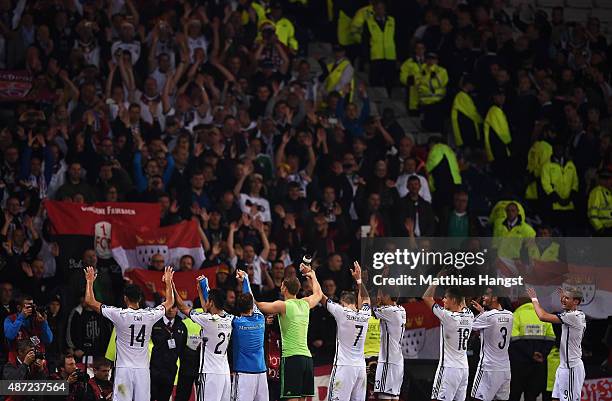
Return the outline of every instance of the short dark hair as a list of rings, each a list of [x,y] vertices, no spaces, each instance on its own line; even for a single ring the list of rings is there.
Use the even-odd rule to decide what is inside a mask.
[[[215,307],[219,309],[223,309],[225,304],[226,298],[225,293],[220,289],[213,289],[209,291],[208,297]]]
[[[103,357],[99,357],[93,361],[93,368],[97,370],[103,367],[111,367],[112,365],[112,363],[110,361]]]
[[[27,294],[21,294],[17,300],[17,304],[19,305],[23,305],[25,302],[26,301],[33,300],[33,298],[31,295]]]
[[[238,296],[236,300],[236,307],[239,313],[247,313],[253,309],[254,304],[253,297],[251,294],[247,293],[243,293]]]
[[[451,299],[457,303],[458,304],[462,303],[464,300],[464,296],[461,291],[458,287],[450,287],[446,289],[445,293],[445,297]]]
[[[75,359],[75,356],[71,353],[67,353],[60,355],[58,362],[59,362],[59,366],[60,368],[64,368],[66,359]]]
[[[16,344],[16,349],[18,354],[23,353],[28,351],[35,346],[29,338],[23,338],[25,339],[18,340]]]
[[[356,305],[357,303],[357,299],[354,292],[352,291],[343,291],[340,296],[340,301],[344,303],[352,305]]]
[[[287,278],[283,280],[283,283],[285,287],[290,294],[295,296],[298,292],[301,287],[300,281],[296,278],[294,277],[290,277],[292,278]]]
[[[133,284],[129,284],[125,286],[124,291],[124,296],[131,302],[136,302],[136,303],[140,302],[143,297],[142,289],[138,286]]]

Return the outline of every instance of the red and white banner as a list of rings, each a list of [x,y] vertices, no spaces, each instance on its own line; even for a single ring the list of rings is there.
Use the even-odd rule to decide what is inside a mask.
[[[142,229],[136,226],[125,226],[115,227],[112,232],[111,247],[113,257],[124,273],[128,268],[147,268],[150,264],[151,257],[156,254],[162,255],[164,259],[164,265],[178,266],[180,258],[185,255],[190,255],[195,259],[194,267],[198,267],[204,262],[205,258],[196,221],[186,221],[175,225],[152,229]]]
[[[440,321],[426,305],[421,301],[416,301],[401,305],[406,309],[406,315],[407,319],[402,344],[402,352],[405,359],[439,359],[439,353]]]
[[[581,397],[581,401],[608,401],[612,400],[612,377],[603,378],[586,380],[585,381],[582,390]]]
[[[497,267],[504,276],[511,277],[523,276],[525,285],[534,287],[538,294],[539,301],[546,310],[559,311],[561,307],[558,295],[556,293],[556,288],[571,286],[581,290],[584,298],[579,308],[588,316],[595,319],[606,319],[610,314],[609,308],[612,303],[612,278],[609,268],[568,263],[552,262],[536,262],[531,265],[527,265],[520,262],[504,259],[498,259]],[[511,298],[515,299],[525,294],[521,293],[525,288],[513,286]]]
[[[198,270],[183,272],[175,272],[173,279],[178,292],[182,299],[191,301],[198,297],[196,282],[196,278],[201,275],[205,275],[208,279],[210,288],[216,288],[216,273],[218,266],[214,266]],[[148,285],[152,283],[158,292],[163,296],[165,287],[161,280],[163,274],[162,272],[140,269],[135,269],[125,273],[125,277],[129,278],[133,283],[137,285],[143,290],[146,301],[153,301],[153,295]]]
[[[96,224],[103,222],[141,228],[159,228],[160,212],[160,206],[156,203],[98,202],[89,205],[62,201],[56,201],[46,200],[45,206],[55,234],[62,235],[95,235],[98,231]],[[98,229],[102,232],[102,226]]]

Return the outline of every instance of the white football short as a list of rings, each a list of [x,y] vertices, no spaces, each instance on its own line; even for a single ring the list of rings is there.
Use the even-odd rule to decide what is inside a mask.
[[[353,366],[334,366],[330,378],[328,389],[328,401],[362,401],[366,399],[367,378],[365,366],[361,367]]]
[[[432,400],[447,401],[464,401],[466,397],[468,382],[468,375],[469,373],[467,368],[459,368],[438,366],[434,380],[431,398]]]
[[[196,401],[229,401],[231,392],[231,382],[229,374],[200,373],[196,385]]]
[[[119,367],[115,368],[113,394],[113,401],[150,401],[150,372],[149,368],[140,369],[136,368]]]
[[[508,400],[510,393],[511,371],[484,371],[479,369],[476,373],[472,388],[471,397],[482,401],[501,400]]]
[[[566,401],[581,401],[581,392],[585,377],[585,368],[581,360],[580,364],[572,368],[570,368],[559,366],[556,372],[552,398],[555,398]]]
[[[231,401],[269,401],[269,396],[267,380],[267,372],[259,373],[241,373],[239,372],[234,374],[232,382],[231,397]]]
[[[400,393],[403,381],[404,365],[379,362],[376,369],[374,392],[377,393],[378,399],[395,399],[399,398]]]

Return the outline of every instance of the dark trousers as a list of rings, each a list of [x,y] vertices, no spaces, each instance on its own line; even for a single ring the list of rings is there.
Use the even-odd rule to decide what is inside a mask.
[[[165,374],[163,375],[151,374],[151,401],[168,401],[172,393],[174,382],[174,378],[176,373],[171,375]]]
[[[432,132],[441,132],[442,130],[443,123],[445,119],[444,112],[444,106],[443,102],[438,102],[433,104],[423,105],[422,104],[421,109],[423,114],[422,125],[425,130]]]
[[[535,401],[539,394],[544,392],[546,388],[547,374],[547,367],[545,363],[531,363],[529,364],[514,364],[511,368],[511,384],[509,401],[520,401],[521,396],[524,392],[524,401]]]
[[[193,376],[189,375],[179,374],[176,392],[174,400],[177,401],[188,401],[190,398],[193,390],[193,386],[197,376]]]
[[[395,68],[396,64],[396,60],[372,60],[370,63],[370,75],[369,79],[372,86],[383,86],[386,88],[388,96],[390,96],[392,88],[395,82],[396,74]]]

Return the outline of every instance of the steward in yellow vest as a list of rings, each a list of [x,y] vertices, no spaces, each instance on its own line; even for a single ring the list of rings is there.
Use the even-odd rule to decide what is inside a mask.
[[[516,205],[518,209],[518,214],[524,222],[526,216],[523,205],[517,201],[513,200],[499,200],[494,206],[490,213],[489,218],[489,223],[493,228],[498,221],[503,221],[506,217],[506,209],[508,205],[512,203]]]
[[[542,226],[537,229],[537,236],[534,240],[530,240],[527,244],[527,251],[530,262],[538,261],[545,262],[557,262],[566,260],[565,255],[561,256],[561,247],[560,243],[552,239],[552,231],[550,227],[546,226]]]
[[[535,200],[539,198],[539,189],[542,166],[549,160],[553,152],[552,145],[545,140],[539,140],[534,142],[528,153],[527,164],[527,171],[532,181],[528,184],[525,195],[525,198],[531,200]]]
[[[414,56],[406,60],[400,67],[400,81],[402,85],[406,86],[407,90],[408,103],[408,110],[413,113],[417,112],[419,107],[418,81],[421,76],[422,68],[424,66],[425,46],[422,42],[417,42],[414,47]]]
[[[354,73],[353,67],[350,61],[346,56],[345,48],[340,45],[334,45],[334,62],[325,64],[322,65],[324,73],[322,74],[323,82],[323,88],[326,94],[336,91],[344,97],[348,93],[344,93],[347,85],[350,85],[349,101],[352,101],[355,86]]]
[[[289,48],[294,54],[298,49],[298,43],[295,37],[295,29],[293,23],[288,19],[283,16],[283,11],[279,1],[271,3],[271,10],[267,17],[275,24],[276,35],[279,41]]]
[[[418,89],[420,104],[423,105],[429,105],[441,102],[444,98],[446,94],[446,89],[448,82],[448,75],[446,69],[443,67],[438,65],[438,57],[436,53],[429,52],[426,56],[426,64],[421,69],[421,75],[418,81]]]
[[[441,132],[443,122],[447,116],[443,101],[446,94],[446,89],[448,82],[448,74],[445,68],[438,65],[438,55],[432,52],[426,53],[426,63],[421,69],[421,75],[418,80],[417,91],[418,89],[420,107],[423,114],[422,125],[425,130],[432,132]]]
[[[555,334],[551,323],[541,322],[535,312],[534,307],[528,297],[518,299],[520,304],[513,313],[513,325],[509,353],[513,383],[511,399],[519,399],[524,391],[527,394],[533,393],[533,389],[540,391],[546,388],[547,366],[547,358],[555,342]]]
[[[397,56],[396,51],[395,36],[396,30],[394,18],[386,13],[386,5],[384,0],[375,0],[373,7],[374,12],[372,16],[366,19],[365,24],[367,28],[364,33],[368,35],[369,39],[370,68],[369,75],[369,81],[372,86],[384,86],[389,97],[397,76],[396,67],[396,62]]]
[[[369,4],[369,5],[362,7],[356,12],[354,16],[350,22],[350,27],[351,41],[352,39],[356,45],[362,42],[363,29],[367,19],[372,18],[374,15],[373,5]],[[340,29],[340,18],[341,14],[339,14],[339,31]],[[374,1],[370,0],[371,4]]]
[[[435,143],[430,149],[425,166],[429,177],[429,185],[432,192],[436,190],[435,176],[437,175],[442,176],[443,175],[449,178],[446,184],[449,185],[460,185],[462,182],[461,174],[455,153],[449,146],[443,143]],[[448,171],[438,175],[435,170],[439,167],[444,168]],[[441,182],[437,184],[441,186],[446,183]]]
[[[599,172],[599,185],[592,189],[589,195],[587,210],[589,221],[595,234],[601,236],[608,236],[612,234],[612,172],[607,170]]]
[[[576,167],[572,161],[564,157],[564,146],[561,144],[555,144],[554,149],[554,154],[551,160],[542,167],[541,176],[541,184],[544,195],[545,194],[546,205],[545,214],[548,219],[548,223],[562,229],[563,234],[567,234],[567,230],[575,226],[575,207],[574,200],[578,194],[579,184]]]
[[[455,143],[458,147],[463,146],[474,147],[478,145],[481,140],[482,123],[483,121],[470,94],[475,88],[471,79],[467,77],[463,77],[460,85],[461,89],[455,96],[451,110],[451,122]]]
[[[499,90],[493,97],[494,104],[490,107],[484,121],[484,141],[486,154],[489,161],[506,161],[510,156],[510,150],[509,145],[512,140],[510,129],[506,115],[502,108],[505,102],[505,94]]]
[[[535,238],[536,234],[535,230],[520,217],[518,210],[518,206],[514,203],[510,203],[506,208],[506,218],[502,221],[498,220],[493,228],[493,238],[494,236],[493,246],[497,249],[497,253],[499,257],[511,259],[520,259],[522,249],[525,240],[531,238]]]
[[[267,18],[266,16],[270,11],[269,4],[265,1],[261,1],[256,0],[252,1],[251,6],[255,12],[257,19],[256,23],[258,27],[260,23]]]

